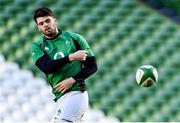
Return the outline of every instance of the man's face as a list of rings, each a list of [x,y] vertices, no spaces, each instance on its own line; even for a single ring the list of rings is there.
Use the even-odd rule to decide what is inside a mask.
[[[43,16],[45,17],[40,17],[36,18],[37,28],[38,26],[39,31],[41,31],[44,35],[48,37],[52,37],[56,34],[57,28],[57,23],[55,18],[50,16]]]

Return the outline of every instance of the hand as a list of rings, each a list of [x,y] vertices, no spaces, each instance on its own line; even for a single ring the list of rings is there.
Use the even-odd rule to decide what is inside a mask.
[[[72,61],[76,60],[79,61],[85,61],[87,56],[88,51],[84,50],[79,50],[74,53],[69,55],[69,60]]]
[[[73,87],[71,86],[75,83],[75,79],[71,77],[69,78],[64,80],[59,83],[55,86],[56,91],[64,93],[66,91],[71,87]]]

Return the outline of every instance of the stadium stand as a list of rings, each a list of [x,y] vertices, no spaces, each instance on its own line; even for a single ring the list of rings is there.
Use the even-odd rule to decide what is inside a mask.
[[[38,7],[43,6],[47,6],[53,9],[62,29],[68,31],[73,31],[82,34],[88,41],[96,55],[99,67],[99,71],[93,76],[88,79],[87,84],[90,96],[90,100],[91,108],[101,110],[107,116],[118,118],[121,121],[132,122],[130,121],[142,122],[149,121],[170,122],[180,121],[180,83],[179,85],[180,64],[179,60],[180,56],[180,34],[180,30],[178,25],[147,6],[136,0],[55,0],[51,1],[43,0],[31,0],[27,1],[23,0],[0,0],[0,19],[0,51],[5,57],[7,61],[14,62],[6,65],[8,72],[2,72],[0,83],[1,87],[0,100],[0,121],[5,121],[20,120],[27,121],[29,118],[33,120],[34,114],[40,119],[49,118],[54,108],[51,104],[50,99],[51,97],[49,88],[42,77],[44,77],[34,65],[31,59],[31,43],[40,36],[32,19],[33,11]],[[159,73],[159,80],[155,87],[148,88],[142,88],[137,85],[135,81],[135,73],[138,67],[145,64],[151,64],[156,67]],[[42,94],[44,98],[38,101],[36,93]],[[46,114],[42,116],[42,106],[46,107]],[[98,115],[95,115],[95,119],[103,116],[102,112]],[[11,73],[14,83],[8,80]],[[34,79],[33,74],[39,77]],[[5,63],[3,63],[1,70],[2,71]],[[15,69],[18,72],[12,73]],[[28,89],[32,86],[35,89]],[[16,98],[12,95],[16,93]],[[10,117],[15,119],[5,119]],[[30,102],[27,96],[30,96]],[[12,107],[12,104],[18,104]],[[24,69],[21,72],[20,68]],[[30,81],[31,79],[35,82]]]
[[[53,101],[53,96],[51,93],[51,89],[48,85],[46,81],[43,79],[38,77],[34,77],[31,71],[22,69],[20,69],[18,64],[14,62],[6,62],[3,56],[1,54],[0,56],[0,89],[0,121],[1,123],[12,122],[50,122],[52,118],[55,111],[55,104]],[[106,117],[102,111],[88,108],[89,109],[84,118],[83,119],[84,122],[88,121],[89,122],[106,122],[104,123],[113,122],[118,122],[117,118]]]

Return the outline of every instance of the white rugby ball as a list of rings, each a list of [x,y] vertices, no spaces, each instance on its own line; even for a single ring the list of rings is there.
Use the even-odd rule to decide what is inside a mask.
[[[144,65],[140,67],[139,67],[136,72],[136,80],[138,84],[139,85],[143,87],[150,87],[157,83],[158,79],[158,73],[156,68],[151,65]]]

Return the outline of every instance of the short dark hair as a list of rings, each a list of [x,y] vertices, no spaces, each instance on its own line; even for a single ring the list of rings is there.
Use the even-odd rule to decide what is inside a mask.
[[[34,13],[34,21],[37,22],[36,20],[38,17],[51,16],[53,17],[54,16],[52,11],[48,8],[46,7],[42,7],[37,9],[36,9]]]

